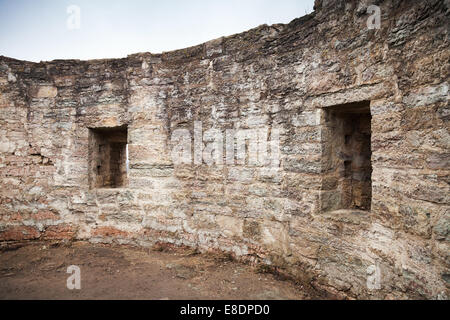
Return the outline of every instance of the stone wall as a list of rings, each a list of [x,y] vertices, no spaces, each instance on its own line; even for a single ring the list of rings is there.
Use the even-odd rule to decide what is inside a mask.
[[[149,246],[158,241],[232,253],[235,257],[254,263],[271,265],[301,281],[341,297],[360,298],[449,298],[449,227],[450,223],[448,74],[449,70],[449,2],[436,0],[422,1],[374,1],[381,8],[381,29],[368,29],[368,1],[316,0],[315,12],[285,25],[262,26],[246,32],[185,49],[161,54],[135,54],[123,59],[86,61],[68,60],[32,63],[0,56],[0,241],[17,241],[43,239],[80,239],[95,242],[114,242]],[[336,185],[343,182],[330,169],[329,162],[337,158],[327,115],[334,110],[365,101],[370,103],[371,127],[371,210],[334,210],[332,205],[343,192],[336,192]],[[183,128],[198,139],[194,123],[201,121],[203,132],[212,128],[224,133],[229,129],[246,130],[268,128],[268,137],[274,137],[279,129],[280,166],[251,165],[241,162],[231,165],[208,165],[204,163],[176,164],[171,157],[174,132]],[[127,131],[129,166],[127,184],[120,188],[100,188],[90,183],[92,131],[125,127]]]
[[[322,203],[322,211],[329,211],[343,209],[352,209],[371,210],[371,193],[372,187],[371,178],[372,174],[371,153],[371,128],[370,101],[360,103],[355,103],[335,106],[326,110],[324,126],[322,133],[322,141],[326,141],[322,154],[322,178],[323,182]]]

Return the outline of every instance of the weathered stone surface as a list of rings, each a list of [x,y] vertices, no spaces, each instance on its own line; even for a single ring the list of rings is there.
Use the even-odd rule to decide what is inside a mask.
[[[58,91],[56,87],[52,86],[44,85],[46,86],[40,86],[32,87],[30,90],[30,94],[32,97],[39,98],[55,98],[57,94]]]
[[[0,56],[0,241],[18,241],[38,239],[86,239],[96,242],[115,242],[148,245],[156,242],[227,251],[244,260],[281,267],[299,279],[345,298],[449,298],[450,251],[448,215],[450,211],[449,162],[450,147],[448,95],[449,68],[448,1],[377,1],[382,13],[380,29],[368,30],[367,25],[369,1],[316,0],[316,12],[285,25],[262,26],[243,33],[214,40],[194,47],[161,54],[140,53],[125,58],[89,61],[65,60],[35,63]],[[268,129],[267,146],[281,152],[278,159],[250,164],[249,158],[257,155],[258,146],[245,141],[246,158],[228,165],[226,152],[221,165],[197,163],[194,121],[201,121],[203,130],[217,129],[225,138],[227,129]],[[129,166],[126,180],[122,160],[120,170],[127,182],[119,185],[90,183],[90,177],[102,176],[102,161],[114,165],[113,159],[123,159],[123,148],[112,148],[117,154],[107,157],[96,157],[106,139],[92,139],[90,133],[122,129],[126,126]],[[181,129],[191,137],[190,163],[175,164],[171,155],[173,133]],[[366,121],[370,115],[370,126],[342,125],[362,119],[344,112],[346,121],[333,121],[333,113],[356,104],[365,103]],[[270,140],[276,134],[274,129],[279,129],[279,146]],[[200,154],[213,154],[200,146]],[[251,137],[257,137],[256,131],[248,131]]]

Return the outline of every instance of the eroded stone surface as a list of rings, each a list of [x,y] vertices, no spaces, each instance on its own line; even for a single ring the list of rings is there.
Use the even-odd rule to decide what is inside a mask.
[[[448,222],[450,213],[448,71],[450,56],[448,33],[449,10],[447,1],[385,1],[379,4],[382,14],[381,29],[368,30],[366,7],[355,1],[316,1],[316,12],[285,25],[262,26],[244,33],[216,40],[191,48],[160,54],[141,53],[122,59],[86,61],[66,60],[32,63],[0,56],[0,241],[44,239],[87,239],[93,242],[112,242],[145,246],[158,242],[188,245],[203,250],[220,249],[250,262],[276,265],[298,279],[344,297],[363,298],[449,298],[449,255]],[[325,107],[370,100],[371,126],[371,209],[362,214],[355,212],[328,212],[322,205],[339,200],[332,193],[338,182],[325,171],[333,128],[327,125]],[[204,129],[253,129],[265,127],[280,129],[280,167],[240,165],[174,164],[171,157],[171,134],[178,129],[186,129],[194,137],[194,121],[201,121]],[[129,175],[126,187],[112,189],[96,188],[89,185],[89,130],[126,126],[128,131]]]

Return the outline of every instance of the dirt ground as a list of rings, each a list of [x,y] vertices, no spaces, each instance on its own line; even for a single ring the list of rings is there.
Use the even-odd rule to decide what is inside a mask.
[[[224,256],[197,253],[192,250],[160,247],[149,249],[137,248],[129,246],[114,246],[77,242],[68,244],[36,243],[3,248],[0,253],[0,299],[128,299],[177,300],[220,299],[293,300],[311,299],[311,296],[301,286],[290,281],[280,279],[275,274],[259,273],[251,266],[232,261]],[[68,276],[67,269],[70,265],[79,266],[81,273],[81,290],[69,290],[66,285]]]

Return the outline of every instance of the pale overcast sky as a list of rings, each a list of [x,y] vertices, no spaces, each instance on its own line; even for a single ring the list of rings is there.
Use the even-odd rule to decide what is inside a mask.
[[[242,32],[263,24],[286,23],[313,11],[314,0],[146,0],[0,0],[0,55],[31,61],[46,61],[56,59],[88,59],[125,57],[129,54],[140,52],[158,53],[193,46],[220,37]],[[72,4],[80,9],[79,29],[77,26],[76,11],[67,11]]]

